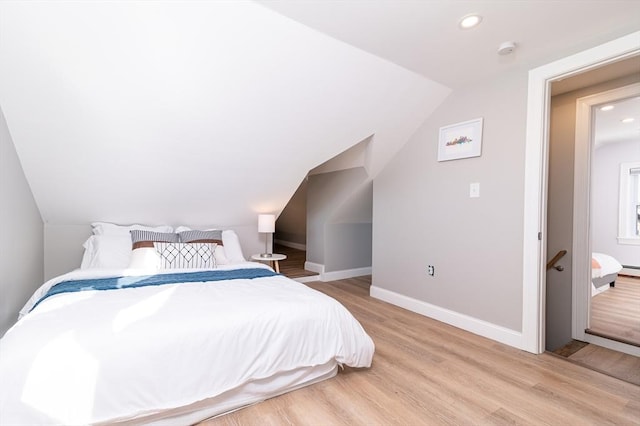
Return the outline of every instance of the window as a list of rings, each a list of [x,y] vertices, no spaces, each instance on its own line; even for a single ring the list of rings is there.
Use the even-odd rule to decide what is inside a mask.
[[[618,242],[621,244],[629,244],[640,245],[640,162],[634,162],[632,163],[622,163],[620,169],[620,185],[619,208],[619,223]]]

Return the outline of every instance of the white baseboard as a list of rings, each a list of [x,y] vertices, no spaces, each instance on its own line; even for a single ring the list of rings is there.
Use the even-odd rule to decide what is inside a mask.
[[[307,245],[298,243],[292,242],[276,239],[273,243],[281,245],[283,246],[292,248],[300,250],[306,251],[306,246]]]
[[[312,276],[307,276],[295,278],[293,278],[295,281],[303,283],[311,282],[320,281],[320,275],[314,275]]]
[[[304,269],[309,271],[318,273],[319,274],[323,274],[324,272],[324,265],[306,261],[304,265]]]
[[[315,280],[326,281],[332,281],[356,277],[366,275],[372,275],[372,267],[357,268],[353,269],[336,271],[325,272],[325,265],[307,261],[304,265],[304,269],[310,271],[318,273],[320,275],[315,276]]]
[[[325,272],[321,274],[322,281],[333,281],[343,279],[351,278],[366,275],[372,275],[372,267],[365,267],[363,268],[358,268],[346,270]]]
[[[444,308],[375,286],[370,286],[370,296],[375,298],[451,325],[478,335],[521,349],[523,349],[523,336],[521,332],[510,329],[482,320]]]
[[[637,277],[640,277],[640,269],[630,268],[626,268],[622,267],[624,268],[619,272],[619,274]]]

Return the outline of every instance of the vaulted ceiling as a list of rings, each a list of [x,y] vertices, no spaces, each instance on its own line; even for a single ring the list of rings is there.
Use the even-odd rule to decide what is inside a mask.
[[[640,2],[599,1],[595,2],[373,1],[286,1],[52,2],[0,1],[0,106],[44,222],[60,224],[81,224],[96,220],[204,225],[253,223],[257,212],[280,212],[308,171],[370,136],[369,172],[373,178],[450,91],[510,69],[526,69],[639,29]],[[458,30],[457,20],[469,11],[484,14],[484,21],[476,30]],[[511,57],[496,56],[497,43],[513,39],[520,47]]]

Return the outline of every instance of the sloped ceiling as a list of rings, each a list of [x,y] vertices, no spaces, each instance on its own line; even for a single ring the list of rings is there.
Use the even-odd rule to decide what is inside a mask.
[[[253,2],[1,2],[0,7],[0,103],[35,200],[46,223],[81,224],[96,221],[202,224],[254,224],[257,212],[279,212],[309,170],[373,134],[370,173],[373,177],[449,92],[447,88],[392,63],[317,32]]]
[[[274,0],[261,2],[243,1],[0,1],[0,105],[43,220],[55,224],[83,224],[96,220],[203,225],[254,224],[257,212],[280,212],[308,171],[372,135],[367,168],[372,179],[449,93],[481,79],[513,69],[526,70],[639,29],[640,1],[456,1],[434,0],[303,1]],[[456,28],[459,17],[471,11],[485,16],[480,27],[466,32]],[[515,54],[505,57],[495,55],[498,43],[509,40],[519,43]]]
[[[271,9],[338,39],[388,60],[456,90],[480,80],[515,69],[530,69],[589,48],[640,29],[640,1],[632,0],[390,0],[349,0],[337,1],[315,0],[267,0],[259,3]],[[462,17],[471,13],[484,17],[480,25],[470,30],[461,30],[457,24]],[[514,41],[518,47],[512,55],[500,56],[496,54],[499,45],[506,41]]]

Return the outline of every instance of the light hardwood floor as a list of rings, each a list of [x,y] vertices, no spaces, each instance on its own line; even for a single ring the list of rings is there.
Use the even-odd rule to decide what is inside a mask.
[[[591,301],[590,333],[611,338],[640,347],[640,278],[624,276],[619,276],[614,287],[610,288],[606,291],[593,297]]]
[[[281,273],[288,277],[293,279],[303,277],[313,276],[318,274],[304,269],[304,265],[306,260],[306,251],[296,249],[276,244],[274,247],[274,252],[287,255],[287,259],[280,262],[280,269]]]
[[[569,360],[584,366],[640,386],[640,358],[638,357],[619,352],[592,344],[588,344],[568,357]]]
[[[372,368],[359,370],[346,368],[334,378],[202,423],[207,426],[226,425],[413,425],[541,424],[552,425],[640,425],[640,387],[619,380],[585,368],[549,354],[533,355],[475,335],[369,297],[370,276],[327,283],[317,282],[309,285],[339,300],[353,313],[374,340],[376,347]]]

